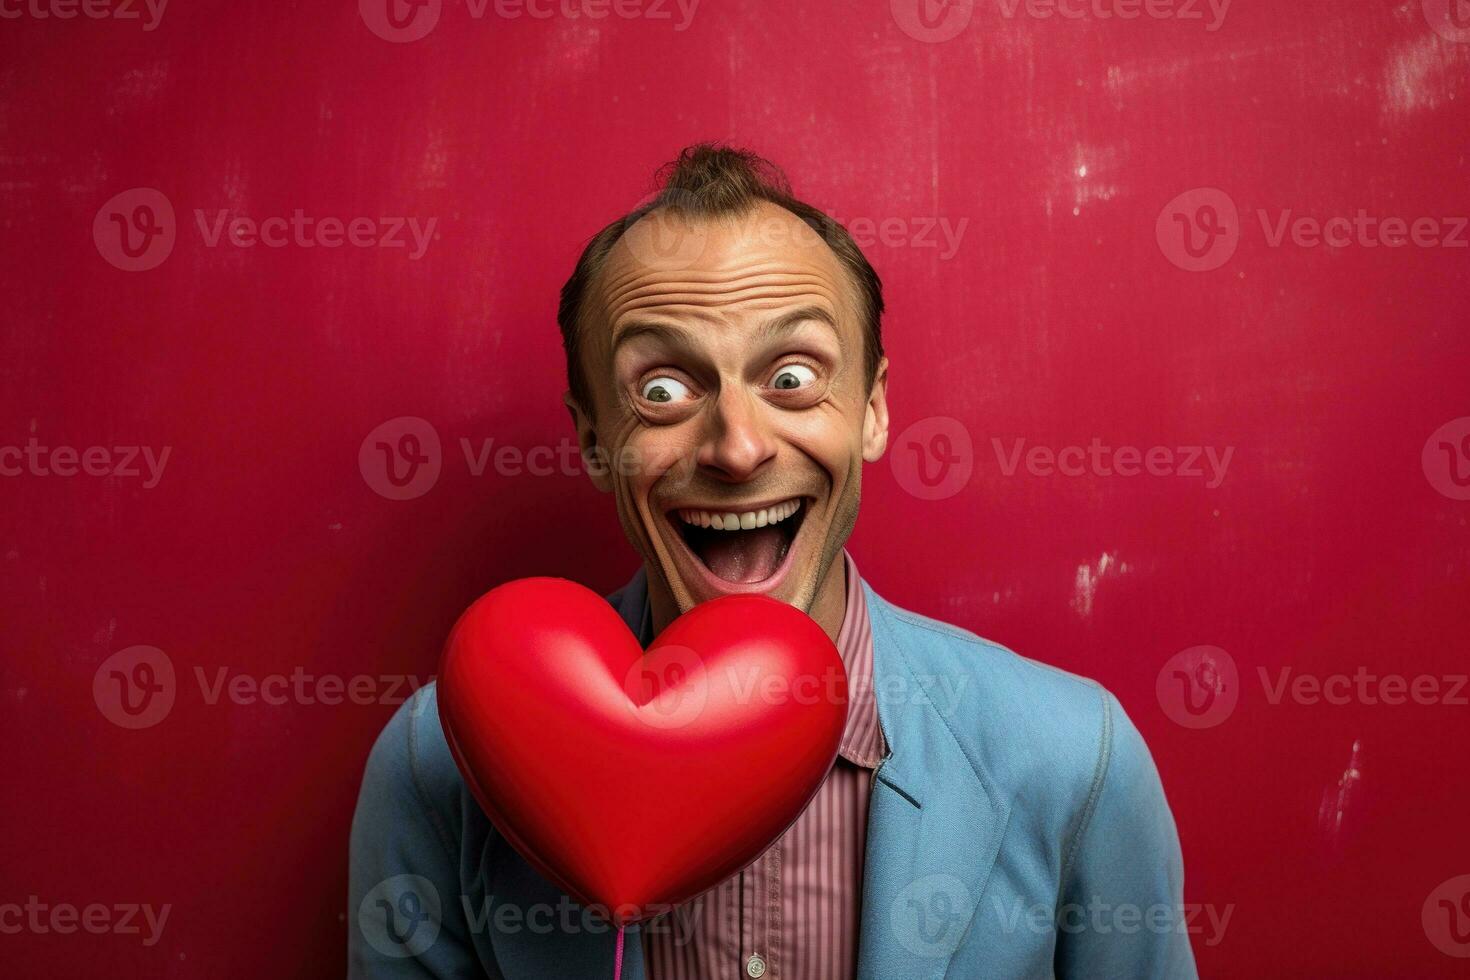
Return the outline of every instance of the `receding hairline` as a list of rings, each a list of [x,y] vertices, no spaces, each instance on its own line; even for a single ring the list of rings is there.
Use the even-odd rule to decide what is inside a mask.
[[[591,323],[592,304],[585,300],[596,298],[599,313],[605,314],[608,307],[606,271],[614,252],[636,225],[645,219],[666,212],[689,225],[718,223],[739,226],[742,219],[764,210],[773,210],[811,235],[814,243],[820,243],[825,249],[825,256],[835,267],[836,280],[843,300],[851,307],[851,314],[860,320],[855,325],[864,343],[862,318],[867,314],[863,287],[856,272],[851,269],[829,242],[800,215],[776,201],[753,196],[741,209],[714,213],[688,212],[677,204],[658,205],[607,227],[599,236],[622,224],[617,235],[600,244],[600,248],[589,257],[583,302],[579,304],[576,328],[579,334],[585,333]],[[763,329],[791,325],[802,320],[819,320],[840,333],[840,311],[829,311],[820,305],[808,303],[764,325]],[[614,350],[629,326],[612,331],[610,343]],[[637,326],[652,327],[652,322],[641,322]],[[635,255],[631,261],[641,262]]]

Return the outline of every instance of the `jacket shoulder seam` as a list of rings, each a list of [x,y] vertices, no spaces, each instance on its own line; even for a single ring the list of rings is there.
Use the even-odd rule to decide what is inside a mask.
[[[452,863],[456,858],[451,842],[452,835],[437,809],[429,803],[429,797],[424,785],[419,763],[418,719],[423,708],[423,688],[414,693],[409,706],[408,743],[409,768],[413,793],[419,805],[426,813],[442,848]]]
[[[1110,766],[1113,736],[1113,723],[1111,703],[1106,691],[1098,686],[1102,710],[1102,726],[1099,751],[1088,796],[1079,825],[1067,850],[1059,879],[1059,888],[1065,888],[1082,841],[1090,826]]]

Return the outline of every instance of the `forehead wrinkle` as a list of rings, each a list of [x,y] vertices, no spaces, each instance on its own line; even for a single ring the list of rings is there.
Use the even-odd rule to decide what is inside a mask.
[[[761,336],[766,339],[788,335],[797,331],[804,324],[810,322],[820,323],[835,333],[839,333],[836,317],[834,312],[819,304],[812,304],[780,315],[766,321],[759,330]]]
[[[762,270],[736,276],[702,277],[696,274],[687,274],[683,271],[678,276],[653,270],[609,289],[610,294],[645,289],[659,289],[686,288],[697,291],[715,291],[746,288],[753,284],[757,285],[765,283],[778,284],[797,283],[830,284],[833,280],[820,272],[811,270],[795,271]]]
[[[679,322],[681,315],[707,324],[720,325],[726,318],[697,307],[661,304],[657,319],[627,319],[618,324],[613,335],[612,343],[614,350],[621,344],[641,336],[652,336],[672,345],[687,345],[693,333]],[[768,319],[757,328],[757,335],[761,342],[796,333],[805,323],[818,323],[840,336],[835,313],[821,304],[813,303]]]
[[[615,271],[619,261],[611,259],[600,275],[602,291],[607,294],[614,295],[638,282],[663,278],[680,283],[717,285],[721,283],[766,275],[775,277],[786,276],[830,277],[820,263],[753,260],[740,263],[746,256],[738,255],[714,269],[702,269],[689,265],[661,267],[635,264],[619,271]]]
[[[612,307],[653,296],[739,296],[752,292],[767,291],[773,294],[788,295],[794,291],[808,290],[820,293],[832,293],[832,285],[826,277],[812,274],[763,274],[732,279],[708,280],[704,281],[687,279],[661,280],[653,276],[644,276],[610,289],[605,294],[607,305]]]
[[[694,349],[692,332],[680,323],[646,319],[627,322],[616,332],[612,339],[612,348],[614,355],[623,344],[645,337],[651,338],[673,349],[690,351]]]
[[[704,310],[747,308],[763,309],[803,301],[813,306],[834,305],[834,298],[823,292],[802,286],[779,290],[763,289],[746,290],[740,293],[687,293],[669,294],[659,293],[638,297],[630,297],[615,307],[614,322],[635,311],[681,307]]]

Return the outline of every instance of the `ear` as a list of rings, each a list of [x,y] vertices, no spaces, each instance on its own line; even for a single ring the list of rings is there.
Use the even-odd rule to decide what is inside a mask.
[[[595,487],[602,492],[610,492],[612,488],[608,455],[599,444],[595,427],[590,416],[582,407],[569,390],[563,393],[563,401],[570,413],[576,431],[581,454],[589,476]]]
[[[888,437],[889,418],[886,398],[889,360],[885,357],[880,360],[868,398],[865,414],[863,432],[863,457],[866,462],[876,462],[881,459],[886,449]]]

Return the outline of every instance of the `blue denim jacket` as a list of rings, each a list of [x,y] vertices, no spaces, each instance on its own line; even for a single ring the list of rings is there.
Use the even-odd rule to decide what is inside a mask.
[[[874,774],[864,874],[858,976],[867,980],[918,980],[930,978],[1193,978],[1196,974],[1182,902],[1182,863],[1176,829],[1149,751],[1116,699],[1099,684],[1029,660],[975,635],[891,606],[865,586],[874,637],[874,680],[879,719],[890,752]],[[615,934],[534,871],[496,832],[467,790],[446,745],[432,684],[418,691],[387,724],[369,757],[351,833],[348,975],[357,978],[470,978],[608,980],[613,972]],[[642,572],[609,600],[635,631],[646,630],[646,582]],[[645,980],[637,928],[629,928],[622,976]]]

